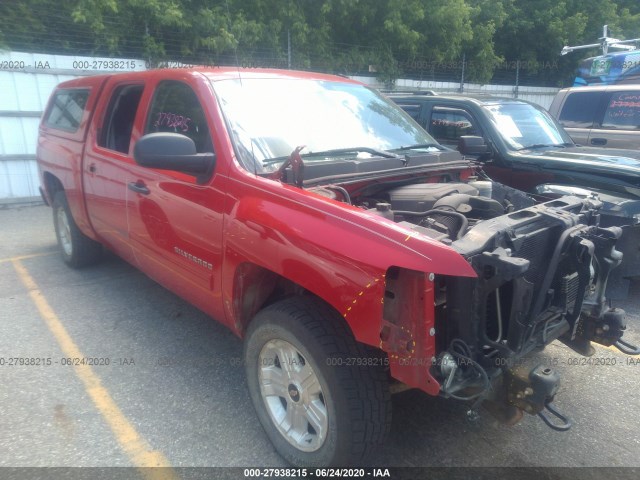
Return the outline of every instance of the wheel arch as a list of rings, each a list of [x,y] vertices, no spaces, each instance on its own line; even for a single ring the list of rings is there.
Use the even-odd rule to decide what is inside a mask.
[[[40,189],[48,205],[52,206],[56,194],[61,191],[64,192],[68,202],[72,217],[83,234],[95,241],[100,241],[97,235],[94,231],[88,215],[83,191],[82,190],[63,182],[59,176],[47,170],[42,170],[41,177],[42,184]]]
[[[64,190],[63,184],[60,179],[50,172],[46,171],[43,174],[43,183],[45,195],[49,205],[51,205],[55,196],[58,191]]]
[[[249,262],[245,262],[236,267],[233,283],[233,320],[234,327],[240,336],[244,337],[249,325],[257,313],[275,302],[295,296],[315,298],[334,311],[342,320],[351,334],[355,336],[351,326],[333,305],[315,293],[308,290],[298,283],[265,267]]]

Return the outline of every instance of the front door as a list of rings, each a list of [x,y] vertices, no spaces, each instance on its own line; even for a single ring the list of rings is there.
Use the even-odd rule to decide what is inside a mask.
[[[431,110],[427,125],[429,133],[440,143],[456,150],[461,136],[480,136],[484,138],[485,142],[490,143],[488,136],[484,135],[479,123],[474,117],[471,112],[461,106],[445,105],[434,105]],[[489,177],[496,181],[506,184],[510,184],[512,173],[511,168],[505,164],[504,160],[500,158],[495,158],[497,153],[494,148],[493,157],[490,161],[483,163],[483,169]]]
[[[195,177],[183,173],[147,168],[136,165],[132,168],[128,182],[129,200],[127,204],[127,214],[130,236],[136,259],[142,270],[159,282],[223,322],[221,295],[221,269],[224,193],[218,186],[224,180],[215,171],[212,178],[204,184],[198,184]],[[171,132],[185,135],[193,140],[199,153],[215,152],[211,129],[202,102],[189,84],[175,80],[166,80],[158,83],[153,90],[150,106],[143,119],[143,134],[158,132]]]

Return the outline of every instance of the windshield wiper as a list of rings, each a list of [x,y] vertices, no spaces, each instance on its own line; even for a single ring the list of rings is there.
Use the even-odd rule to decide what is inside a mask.
[[[420,144],[416,144],[407,146],[403,146],[392,150],[402,151],[416,149],[431,148],[435,148],[439,150],[444,151],[445,147],[437,143],[424,143]]]
[[[557,144],[536,144],[530,145],[523,147],[517,149],[517,151],[532,149],[546,148],[553,147],[560,147],[564,148],[572,146],[574,144],[567,142],[563,143]]]
[[[361,152],[384,158],[399,158],[399,155],[386,151],[368,147],[351,147],[349,148],[332,149],[321,151],[310,152],[300,155],[304,158],[323,156],[327,157],[342,156],[349,154],[356,154]],[[263,162],[263,165],[269,165],[282,162],[290,157],[288,156],[284,156],[280,157],[277,157]]]
[[[390,152],[378,149],[367,147],[352,147],[348,148],[344,148],[325,150],[323,151],[311,152],[301,155],[304,157],[321,156],[338,156],[351,153],[358,153],[362,152],[385,158],[398,158],[398,155]]]

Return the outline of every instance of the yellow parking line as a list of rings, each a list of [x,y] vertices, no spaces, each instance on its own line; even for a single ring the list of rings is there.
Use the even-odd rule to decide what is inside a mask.
[[[105,387],[103,387],[99,378],[88,365],[74,365],[75,372],[84,385],[85,390],[110,427],[121,448],[128,456],[133,464],[145,478],[156,480],[169,480],[178,478],[167,459],[158,451],[154,451],[151,447],[140,435],[126,418]],[[12,259],[13,266],[47,326],[56,339],[65,357],[80,358],[85,357],[74,342],[25,267],[21,264],[19,259]],[[146,468],[148,467],[165,467],[163,468]]]
[[[51,255],[57,252],[41,252],[43,253],[38,253],[34,254],[19,256],[4,258],[0,259],[0,263],[3,263],[16,261],[33,258],[38,257]]]

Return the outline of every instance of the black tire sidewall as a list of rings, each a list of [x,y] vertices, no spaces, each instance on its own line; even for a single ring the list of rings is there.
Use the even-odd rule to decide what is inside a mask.
[[[74,260],[74,255],[76,248],[73,228],[74,226],[73,219],[70,214],[67,200],[64,192],[60,191],[55,194],[52,205],[55,231],[59,249],[65,263],[72,265]],[[63,247],[60,235],[60,229],[58,213],[61,209],[63,211],[67,219],[69,225],[71,249],[71,255],[68,255]]]
[[[272,310],[258,313],[245,339],[245,366],[249,391],[257,414],[265,431],[276,448],[287,461],[296,466],[318,467],[332,465],[341,466],[348,465],[350,459],[351,443],[350,426],[351,422],[348,403],[338,377],[338,368],[327,366],[327,359],[330,355],[310,332],[301,324],[288,321],[286,316]],[[276,428],[266,408],[260,391],[258,375],[259,355],[267,341],[280,339],[288,342],[298,349],[318,377],[322,389],[328,416],[328,431],[323,445],[315,452],[304,452],[291,445]]]
[[[72,214],[64,191],[59,191],[55,193],[52,205],[54,226],[60,252],[63,259],[66,264],[73,268],[80,268],[94,264],[101,258],[102,252],[102,245],[98,242],[90,238],[83,233],[76,224]],[[65,214],[69,229],[69,238],[71,246],[71,253],[67,254],[64,249],[61,241],[60,232],[60,227],[58,213],[61,211]]]

